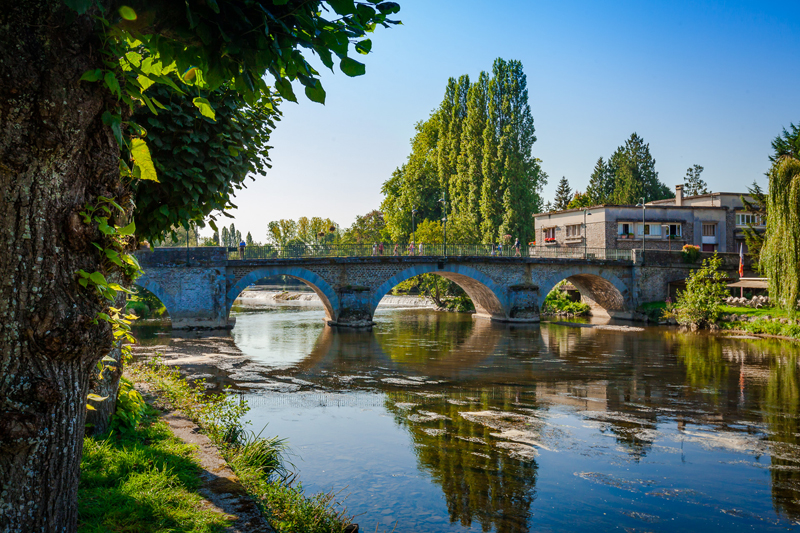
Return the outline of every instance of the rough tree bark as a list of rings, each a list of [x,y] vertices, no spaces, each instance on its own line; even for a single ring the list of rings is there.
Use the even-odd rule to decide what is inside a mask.
[[[101,116],[110,98],[100,84],[77,81],[86,70],[102,67],[99,42],[90,16],[76,16],[59,0],[0,0],[0,531],[74,531],[78,512],[76,498],[86,414],[85,403],[93,366],[112,346],[110,326],[92,321],[105,303],[91,291],[81,288],[76,281],[76,270],[99,271],[99,257],[91,242],[102,238],[82,222],[77,212],[99,195],[124,199],[118,168],[119,149],[109,129],[102,124]]]

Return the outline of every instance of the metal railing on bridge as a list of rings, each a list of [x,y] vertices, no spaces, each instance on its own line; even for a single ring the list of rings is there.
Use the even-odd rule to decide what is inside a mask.
[[[414,246],[398,244],[297,244],[283,246],[247,246],[243,248],[228,247],[228,260],[256,260],[305,258],[370,257],[491,257],[602,260],[632,261],[632,250],[555,246],[523,246],[518,249],[512,246],[502,246],[487,244],[448,244],[446,248],[443,244],[424,244]]]

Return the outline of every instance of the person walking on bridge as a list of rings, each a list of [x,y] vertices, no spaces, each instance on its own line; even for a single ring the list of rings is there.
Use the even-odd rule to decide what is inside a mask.
[[[240,260],[244,260],[245,256],[245,251],[246,243],[243,239],[239,244],[238,248]]]
[[[520,242],[518,236],[515,240],[514,246],[515,250],[515,255],[516,257],[520,257],[521,256],[520,251]]]
[[[413,240],[409,245],[408,251],[408,255],[412,257],[415,253],[415,243]]]

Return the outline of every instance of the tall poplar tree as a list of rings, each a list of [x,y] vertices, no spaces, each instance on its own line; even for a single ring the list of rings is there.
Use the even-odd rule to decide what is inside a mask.
[[[394,239],[405,239],[411,232],[411,210],[417,208],[416,221],[438,220],[445,214],[438,200],[443,191],[447,191],[449,232],[463,242],[493,242],[506,233],[525,239],[533,236],[532,215],[541,205],[540,191],[547,178],[531,151],[535,140],[533,120],[528,102],[527,82],[520,62],[497,59],[494,64],[491,78],[484,71],[473,85],[466,76],[448,80],[443,101],[427,120],[417,124],[417,133],[412,141],[412,151],[406,164],[396,170],[383,186],[384,200],[380,208],[385,216],[388,230]]]
[[[467,201],[465,206],[459,205],[455,211],[455,224],[463,226],[464,232],[472,236],[475,242],[480,242],[480,223],[481,219],[480,210],[483,176],[483,132],[486,126],[487,118],[487,107],[488,75],[482,71],[477,82],[470,86],[467,97],[467,112],[462,133],[461,153],[459,155],[458,170],[459,190],[467,189]]]

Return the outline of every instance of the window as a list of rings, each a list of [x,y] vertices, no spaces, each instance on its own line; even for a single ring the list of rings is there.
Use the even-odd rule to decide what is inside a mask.
[[[573,237],[577,237],[581,236],[581,226],[580,224],[577,224],[573,225],[567,225],[566,228],[566,237],[568,238]]]
[[[737,213],[736,216],[736,226],[747,226],[749,225],[760,226],[764,225],[764,221],[760,215],[751,214],[747,213]]]
[[[712,224],[702,223],[702,237],[716,237],[716,230],[717,224]]]
[[[668,227],[668,236],[672,236],[679,237],[682,235],[682,225],[680,224],[669,224]]]
[[[643,231],[645,236],[661,236],[661,225],[659,224],[646,223],[643,225],[640,223],[636,225],[637,227],[637,235],[641,236]]]
[[[555,241],[555,233],[556,229],[557,228],[554,227],[550,228],[544,228],[543,230],[545,239],[545,242],[551,242]]]
[[[633,225],[629,223],[618,223],[618,235],[624,235],[633,234]]]

